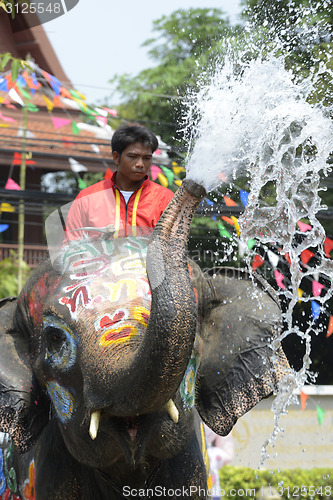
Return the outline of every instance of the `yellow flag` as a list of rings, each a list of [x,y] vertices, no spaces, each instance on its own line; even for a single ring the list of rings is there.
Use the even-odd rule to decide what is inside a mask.
[[[2,202],[0,206],[0,213],[3,212],[15,212],[15,208],[10,204],[8,203]]]
[[[178,174],[185,171],[184,167],[178,166],[173,166],[172,169],[175,175],[180,175]]]
[[[54,106],[53,100],[52,102],[48,97],[47,98],[44,94],[43,97],[43,98],[46,104],[47,109],[49,112],[53,110]]]
[[[175,179],[174,182],[177,186],[181,186],[182,182],[180,179]]]
[[[238,220],[235,216],[231,216],[231,218],[234,222],[234,226],[236,231],[237,236],[240,237],[241,231],[240,232],[240,227],[238,221]]]
[[[158,179],[161,185],[165,187],[168,187],[169,186],[166,176],[161,173],[158,173]]]

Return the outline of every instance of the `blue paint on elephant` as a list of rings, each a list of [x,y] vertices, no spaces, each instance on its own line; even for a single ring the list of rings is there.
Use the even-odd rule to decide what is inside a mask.
[[[200,355],[198,350],[197,345],[195,345],[189,363],[182,381],[180,387],[180,391],[184,405],[187,410],[191,410],[194,406],[195,402],[195,391],[197,374],[200,363]]]
[[[43,319],[43,326],[45,332],[54,330],[61,331],[64,336],[64,340],[63,345],[61,350],[55,352],[51,352],[48,350],[46,350],[45,359],[49,361],[51,365],[60,369],[64,370],[68,369],[74,365],[76,358],[77,345],[77,341],[73,333],[67,325],[59,319],[51,316],[45,316]]]
[[[47,391],[53,403],[55,409],[60,420],[65,423],[72,418],[74,411],[75,407],[75,403],[74,396],[67,390],[56,382],[54,381],[49,381],[47,384]]]
[[[5,490],[6,486],[6,481],[4,472],[4,468],[3,453],[2,449],[0,447],[0,495],[2,495]]]

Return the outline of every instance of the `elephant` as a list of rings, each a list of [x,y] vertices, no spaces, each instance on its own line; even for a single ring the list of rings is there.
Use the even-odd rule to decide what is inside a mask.
[[[209,470],[202,421],[220,435],[228,434],[238,419],[262,399],[272,394],[289,369],[287,360],[277,340],[282,325],[280,305],[273,289],[260,277],[243,269],[222,267],[203,273],[197,264],[188,258],[187,241],[192,217],[206,193],[204,187],[185,179],[151,234],[113,238],[112,234],[72,241],[61,249],[53,263],[47,260],[35,270],[17,297],[10,297],[0,301],[0,499],[98,500],[141,497],[152,498],[209,498]]]

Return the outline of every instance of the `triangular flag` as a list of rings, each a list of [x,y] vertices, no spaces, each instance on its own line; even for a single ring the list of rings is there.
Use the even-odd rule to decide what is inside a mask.
[[[70,124],[72,120],[63,118],[56,117],[52,117],[52,120],[54,128],[57,129],[69,124]]]
[[[228,224],[233,225],[234,225],[234,221],[229,217],[225,216],[221,216],[221,219],[228,223]]]
[[[227,207],[228,206],[238,206],[236,205],[238,204],[229,198],[225,196],[224,197],[224,201]]]
[[[9,228],[9,225],[7,224],[0,224],[0,233],[3,232]]]
[[[8,90],[8,83],[6,79],[4,78],[0,78],[0,91],[8,92],[9,88]]]
[[[309,395],[306,394],[302,391],[300,391],[301,407],[302,410],[304,411],[306,408],[306,400],[308,399]]]
[[[23,101],[17,92],[14,88],[11,88],[9,92],[8,91],[8,96],[14,101],[21,105],[22,106],[24,106],[24,102]]]
[[[264,264],[264,260],[260,255],[256,254],[253,259],[252,264],[252,268],[254,272],[258,267],[259,267]]]
[[[206,203],[210,206],[213,206],[214,204],[214,202],[213,202],[207,198],[205,199]]]
[[[174,185],[175,183],[179,188],[182,184],[182,180],[178,179],[175,179],[174,181]]]
[[[17,122],[16,121],[16,120],[10,117],[4,116],[1,112],[0,110],[0,119],[1,119],[6,122],[11,123]]]
[[[87,188],[87,186],[85,182],[80,178],[77,179],[79,189],[81,190]]]
[[[315,321],[319,318],[321,311],[321,306],[316,301],[312,300],[311,303],[312,314],[313,316],[314,321]]]
[[[309,250],[307,249],[305,249],[305,250],[301,252],[301,260],[304,265],[308,265],[307,264],[310,260],[315,254]]]
[[[158,175],[162,170],[157,166],[153,164],[152,164],[150,168],[151,176],[152,180],[155,181],[157,179]]]
[[[247,245],[247,246],[249,249],[250,251],[256,244],[256,240],[254,239],[250,239],[246,241]]]
[[[298,294],[299,298],[298,302],[301,303],[301,300],[300,300],[302,297],[304,292],[299,287],[298,289]]]
[[[275,268],[274,275],[277,283],[280,288],[285,290],[286,288],[286,287],[283,282],[284,277],[282,273],[281,273],[276,269]]]
[[[173,171],[166,167],[162,166],[162,168],[163,172],[167,179],[170,186],[172,184],[175,176],[173,172]]]
[[[154,156],[159,156],[161,154],[161,150],[158,148],[154,151],[153,155],[154,153]]]
[[[315,280],[313,280],[312,283],[312,291],[314,296],[316,297],[320,296],[322,289],[326,287],[325,286],[317,281]]]
[[[46,104],[47,109],[50,113],[53,110],[54,106],[54,102],[49,99],[49,98],[44,95],[43,94],[43,98]]]
[[[38,112],[39,110],[39,108],[35,105],[32,103],[26,103],[26,109],[27,107],[28,111],[33,112]]]
[[[100,125],[104,127],[107,125],[107,117],[101,116],[96,116],[96,122]]]
[[[161,185],[165,187],[168,187],[169,185],[167,178],[162,173],[158,173],[157,178]]]
[[[312,229],[312,228],[313,227],[308,224],[304,223],[300,221],[298,221],[297,224],[302,232],[305,232]]]
[[[72,132],[74,135],[78,135],[80,132],[80,130],[76,122],[74,121],[72,121]]]
[[[316,407],[317,413],[317,417],[319,425],[321,425],[323,421],[325,415],[325,411],[319,406]]]
[[[241,231],[240,232],[240,227],[238,221],[238,220],[235,216],[231,216],[232,221],[233,219],[235,229],[236,231],[237,236],[240,237]]]
[[[10,204],[5,202],[2,202],[0,205],[0,213],[5,212],[15,212],[15,208]]]
[[[330,253],[333,249],[333,240],[327,237],[326,237],[324,241],[324,248],[325,254],[327,258],[330,258]]]
[[[106,110],[109,114],[115,117],[116,115],[117,117],[117,110],[110,108],[103,107],[102,109]]]
[[[240,192],[240,199],[244,207],[248,204],[248,201],[249,193],[241,189]]]
[[[217,223],[219,229],[219,233],[221,237],[226,237],[230,239],[231,237],[230,233],[226,230],[223,224],[219,221]]]
[[[185,171],[184,167],[180,166],[172,166],[172,167],[174,174],[178,176],[179,174],[180,173]]]
[[[275,254],[273,251],[269,250],[268,250],[267,254],[269,261],[274,268],[276,268],[278,266],[280,258],[279,255]]]
[[[104,180],[112,178],[113,174],[110,168],[108,166],[107,168],[104,175]]]
[[[333,331],[333,316],[331,315],[329,320],[328,329],[326,334],[326,338],[330,337],[332,335]]]
[[[10,178],[9,177],[6,183],[5,188],[5,189],[12,190],[19,190],[21,189],[19,185],[13,180]]]
[[[71,170],[76,173],[77,173],[89,170],[85,166],[78,162],[73,158],[69,157],[68,159],[69,161]]]

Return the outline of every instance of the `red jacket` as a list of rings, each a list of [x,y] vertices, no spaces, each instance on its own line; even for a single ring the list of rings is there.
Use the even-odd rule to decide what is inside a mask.
[[[164,210],[172,198],[174,193],[170,190],[153,182],[146,178],[140,188],[133,192],[126,206],[124,197],[115,183],[116,172],[111,179],[101,181],[81,191],[75,199],[69,211],[66,221],[66,234],[68,239],[78,239],[82,233],[78,231],[70,232],[76,229],[87,227],[105,227],[112,223],[115,227],[115,237],[132,234],[134,235],[138,234],[137,228],[154,228]],[[93,232],[88,232],[90,237]]]

